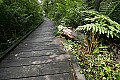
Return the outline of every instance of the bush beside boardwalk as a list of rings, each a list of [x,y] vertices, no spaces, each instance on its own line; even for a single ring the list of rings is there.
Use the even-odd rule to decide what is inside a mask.
[[[40,5],[37,0],[18,0],[20,1],[16,0],[0,0],[0,19],[1,17],[0,22],[0,52],[1,52],[5,50],[13,44],[20,38],[30,31],[36,27],[36,25],[40,24],[43,20],[42,14],[43,16],[43,10],[41,6]]]

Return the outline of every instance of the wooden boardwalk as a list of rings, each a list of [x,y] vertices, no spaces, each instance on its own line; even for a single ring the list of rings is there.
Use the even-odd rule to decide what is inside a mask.
[[[0,64],[0,80],[75,80],[74,76],[73,75],[72,68],[69,59],[70,58],[69,55],[64,52],[60,47],[55,40],[55,36],[53,34],[55,30],[54,31],[54,27],[53,22],[46,18],[44,22],[31,34],[16,47]]]

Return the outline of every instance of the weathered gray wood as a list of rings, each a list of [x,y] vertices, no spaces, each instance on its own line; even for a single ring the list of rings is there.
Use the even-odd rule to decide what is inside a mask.
[[[47,63],[58,62],[64,62],[68,63],[66,58],[69,56],[65,55],[49,55],[51,56],[47,56],[35,57],[23,58],[19,58],[8,60],[1,62],[0,68],[1,67],[2,68],[6,67],[4,68],[9,67],[14,67],[26,65],[34,65]]]
[[[23,79],[19,78],[21,79],[9,79],[12,80],[57,80],[55,79],[60,80],[72,80],[71,75],[70,77],[69,73],[62,73],[64,74],[60,74],[48,75],[35,77],[21,78]]]
[[[65,62],[59,62],[55,63],[51,63],[38,65],[23,66],[17,67],[13,67],[2,69],[1,67],[0,72],[1,73],[3,74],[0,74],[0,78],[3,79],[18,78],[26,77],[35,76],[40,76],[45,75],[56,74],[65,73],[69,73],[70,69],[69,71],[70,67],[69,69],[69,64]]]

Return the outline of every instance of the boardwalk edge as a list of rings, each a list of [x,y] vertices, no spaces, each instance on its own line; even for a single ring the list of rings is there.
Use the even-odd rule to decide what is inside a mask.
[[[22,41],[27,37],[37,28],[45,21],[43,20],[42,22],[37,25],[36,26],[35,28],[30,31],[25,35],[22,37],[12,45],[7,49],[5,51],[1,52],[0,59],[0,61],[2,61],[8,53],[9,53],[17,47],[21,42]]]

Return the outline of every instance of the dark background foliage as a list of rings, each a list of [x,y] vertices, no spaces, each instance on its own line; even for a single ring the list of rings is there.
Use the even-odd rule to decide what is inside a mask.
[[[11,45],[18,39],[22,36],[24,35],[32,29],[38,24],[43,21],[42,19],[42,15],[43,11],[40,5],[37,1],[38,0],[3,0],[3,1],[1,0],[0,7],[0,52],[5,50],[6,49]]]

